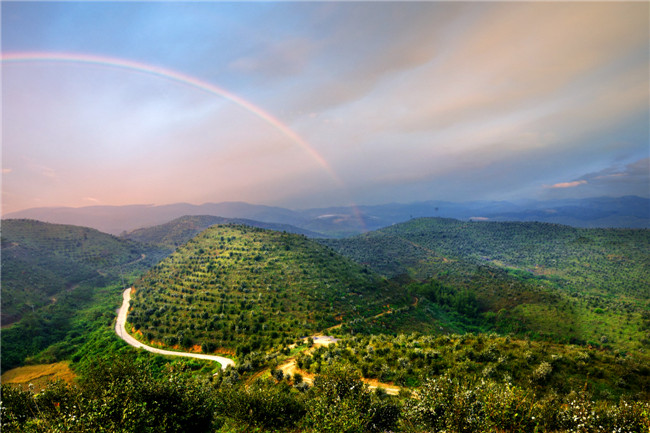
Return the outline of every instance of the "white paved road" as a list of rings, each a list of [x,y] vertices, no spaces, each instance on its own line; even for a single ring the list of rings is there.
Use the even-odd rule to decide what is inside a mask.
[[[221,364],[221,368],[224,369],[229,365],[234,366],[234,361],[228,358],[219,356],[195,353],[170,351],[156,348],[146,345],[137,340],[126,332],[126,320],[130,302],[131,287],[123,292],[123,304],[118,312],[118,316],[115,328],[117,335],[130,345],[155,353],[164,355],[190,357],[215,361]]]

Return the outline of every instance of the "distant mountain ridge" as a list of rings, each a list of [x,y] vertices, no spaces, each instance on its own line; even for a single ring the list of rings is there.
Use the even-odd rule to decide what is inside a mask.
[[[197,216],[184,216],[173,220],[167,223],[151,227],[138,229],[120,236],[123,238],[147,244],[151,244],[173,249],[184,244],[196,235],[208,228],[214,225],[235,224],[297,234],[301,234],[313,238],[321,238],[326,237],[322,234],[295,227],[287,224],[267,223],[239,218],[225,218],[217,216],[205,215]]]
[[[116,235],[142,228],[163,224],[186,215],[204,215],[253,220],[266,223],[287,224],[306,230],[334,237],[343,237],[377,229],[420,217],[442,217],[466,220],[473,219],[497,221],[532,221],[556,223],[584,228],[650,228],[650,199],[636,196],[604,197],[542,201],[509,202],[503,201],[481,201],[458,203],[439,201],[334,207],[294,210],[278,207],[235,202],[209,203],[198,205],[183,203],[161,205],[93,206],[77,208],[64,207],[52,208],[34,208],[6,214],[3,218],[27,218],[53,223],[85,226]]]

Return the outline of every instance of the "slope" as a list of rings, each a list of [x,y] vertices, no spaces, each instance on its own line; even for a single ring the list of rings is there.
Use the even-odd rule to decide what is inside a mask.
[[[322,240],[324,244],[388,277],[404,274],[427,283],[413,288],[437,305],[446,299],[449,306],[464,292],[477,297],[478,310],[496,315],[487,317],[492,321],[501,322],[501,329],[528,331],[564,341],[617,344],[627,347],[650,343],[650,314],[650,279],[646,270],[650,268],[650,231],[641,229],[579,229],[546,223],[465,222],[449,219],[421,218],[344,240]]]
[[[146,246],[85,227],[52,224],[29,220],[2,220],[2,326],[18,320],[27,312],[55,302],[61,293],[74,287],[83,281],[94,280],[98,284],[110,278],[137,268],[141,269],[150,266],[164,256],[165,252],[158,247]]]
[[[143,340],[152,345],[201,349],[206,353],[221,347],[244,355],[252,350],[265,349],[284,345],[344,320],[377,314],[388,304],[407,305],[410,300],[395,285],[347,259],[303,236],[242,226],[214,226],[201,233],[153,269],[134,285],[136,289],[128,319],[136,332]]]

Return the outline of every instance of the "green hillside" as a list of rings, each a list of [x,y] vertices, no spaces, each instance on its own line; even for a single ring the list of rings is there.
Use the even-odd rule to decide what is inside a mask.
[[[363,263],[359,264],[304,236],[237,225],[214,226],[197,235],[143,275],[150,258],[164,252],[112,237],[101,250],[86,241],[105,238],[85,229],[54,227],[40,235],[41,223],[23,223],[23,240],[5,241],[9,251],[26,251],[22,264],[33,255],[45,264],[62,263],[61,269],[48,269],[56,276],[68,267],[89,270],[89,277],[56,294],[56,302],[29,313],[2,333],[2,368],[68,359],[80,379],[73,387],[55,383],[39,393],[2,387],[2,426],[8,431],[197,431],[230,433],[247,431],[324,432],[432,431],[473,432],[647,431],[650,426],[647,336],[650,321],[644,289],[633,291],[630,280],[644,285],[642,270],[645,232],[616,231],[567,233],[551,237],[551,225],[499,226],[502,235],[482,233],[483,224],[421,219],[404,225],[338,242],[324,241]],[[116,337],[113,326],[123,284],[116,267],[125,269],[125,280],[136,288],[129,317],[132,333],[150,344],[180,349],[237,353],[235,366],[213,375],[216,366],[196,360],[176,360],[136,349]],[[609,253],[623,256],[617,278],[612,288],[583,264],[605,265]],[[312,339],[290,347],[299,338],[323,332],[342,339],[326,347],[311,346]],[[554,275],[537,271],[553,247],[560,262]],[[480,245],[491,237],[502,240],[498,251]],[[535,254],[540,266],[529,268],[527,256]],[[18,281],[28,272],[10,274]],[[396,396],[381,389],[386,384]],[[527,250],[525,242],[538,245]],[[580,283],[590,288],[581,293]],[[389,280],[370,269],[380,270]]]
[[[156,247],[148,247],[88,228],[75,226],[52,224],[31,220],[2,220],[2,325],[17,321],[26,313],[55,302],[61,293],[74,287],[82,282],[91,280],[98,284],[122,273],[150,266],[164,256],[164,251]]]
[[[39,359],[51,362],[69,358],[98,323],[110,328],[122,286],[167,255],[166,251],[157,247],[143,245],[84,227],[44,223],[32,220],[2,220],[2,325],[12,324],[2,330],[2,371],[21,365],[30,359]]]
[[[490,380],[505,384],[511,384],[543,395],[552,392],[566,394],[586,387],[598,399],[616,399],[622,395],[632,395],[642,399],[650,399],[650,357],[646,354],[596,350],[579,346],[530,341],[487,334],[443,335],[401,334],[396,337],[385,335],[357,336],[347,338],[335,344],[320,347],[310,354],[297,356],[297,365],[305,371],[317,374],[327,365],[333,363],[351,365],[364,377],[415,389],[425,383],[428,378],[444,375],[457,379]]]
[[[580,229],[544,223],[514,223],[464,222],[448,219],[422,218],[344,240],[322,240],[324,244],[388,277],[403,275],[425,283],[412,285],[412,289],[437,305],[452,306],[462,293],[476,298],[476,308],[482,315],[482,323],[502,332],[522,332],[566,342],[619,345],[623,347],[637,347],[650,344],[650,231],[630,229]]]
[[[379,314],[388,304],[406,305],[411,301],[398,287],[357,264],[302,236],[242,226],[215,226],[204,231],[154,268],[135,284],[136,290],[128,320],[144,340],[173,347],[189,347],[200,344],[205,352],[223,348],[244,353],[283,345],[337,324],[337,320],[352,321],[357,318]]]

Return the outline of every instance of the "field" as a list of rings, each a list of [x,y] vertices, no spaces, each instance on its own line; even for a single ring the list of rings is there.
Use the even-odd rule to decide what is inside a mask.
[[[68,360],[51,364],[43,364],[18,367],[2,374],[1,379],[2,384],[7,384],[19,389],[26,390],[32,390],[39,392],[45,389],[49,383],[61,380],[69,384],[71,384],[75,378],[75,374],[70,368]]]

